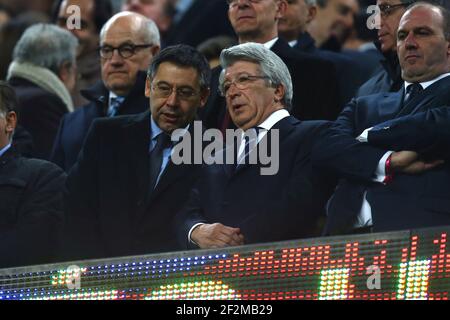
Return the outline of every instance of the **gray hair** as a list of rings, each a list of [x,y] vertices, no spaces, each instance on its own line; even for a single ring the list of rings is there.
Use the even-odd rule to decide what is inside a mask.
[[[306,5],[311,6],[317,5],[317,1],[315,0],[304,0]]]
[[[108,20],[102,28],[100,32],[100,42],[103,42],[104,37],[106,32],[116,20],[122,17],[131,16],[135,16],[136,23],[141,23],[138,29],[143,41],[149,44],[161,46],[160,39],[160,33],[158,28],[154,21],[140,14],[132,12],[125,11],[116,14]]]
[[[223,69],[219,79],[219,88],[223,87],[224,80],[225,76],[226,68],[238,61],[247,61],[257,63],[261,68],[262,73],[269,78],[269,81],[274,85],[283,85],[286,91],[283,99],[283,103],[286,108],[290,110],[293,94],[293,89],[291,75],[286,65],[281,58],[261,44],[249,42],[244,44],[237,45],[222,51],[220,58],[220,62]]]
[[[48,69],[57,74],[61,66],[65,63],[75,64],[78,44],[77,38],[70,32],[57,26],[49,24],[39,23],[28,28],[24,33],[16,45],[13,54],[13,61],[21,63],[27,63]]]

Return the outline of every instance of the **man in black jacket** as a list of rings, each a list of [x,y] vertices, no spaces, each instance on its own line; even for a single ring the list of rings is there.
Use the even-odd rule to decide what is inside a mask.
[[[228,17],[239,39],[239,43],[254,42],[263,44],[280,57],[287,66],[292,78],[294,94],[291,107],[290,105],[291,115],[302,120],[317,120],[321,119],[334,120],[340,111],[339,104],[336,70],[331,62],[299,52],[291,48],[286,41],[278,37],[278,30],[277,25],[278,21],[285,11],[286,7],[286,0],[264,0],[259,2],[245,1],[229,1]],[[213,70],[211,86],[212,90],[210,99],[200,116],[206,127],[224,129],[233,126],[225,105],[225,101],[217,92],[219,75],[222,69],[218,67]]]
[[[181,129],[183,137],[194,130],[193,122],[198,108],[205,104],[209,93],[209,66],[205,58],[192,48],[187,46],[175,46],[164,49],[153,60],[149,72],[145,91],[150,100],[151,111],[137,115],[97,119],[91,127],[78,161],[70,172],[67,182],[66,212],[68,221],[65,234],[67,242],[63,254],[67,259],[135,255],[176,249],[175,238],[171,228],[171,221],[186,200],[198,174],[197,167],[188,163],[178,164],[172,160],[173,145],[170,141],[170,137],[176,129]]]
[[[126,12],[117,14],[108,21],[101,32],[101,47],[100,51],[102,72],[102,80],[90,89],[82,91],[84,96],[90,103],[63,118],[54,144],[51,160],[68,172],[76,161],[89,128],[94,119],[99,117],[132,114],[143,112],[149,109],[148,99],[144,96],[146,73],[140,70],[146,70],[153,57],[159,50],[160,45],[159,32],[155,24],[150,20],[138,14]]]
[[[12,145],[12,138],[17,122],[17,116],[15,111],[17,107],[17,101],[13,89],[8,85],[2,82],[0,86],[0,268],[48,263],[53,261],[60,242],[63,219],[62,191],[66,175],[54,164],[41,160],[23,158],[16,154]]]

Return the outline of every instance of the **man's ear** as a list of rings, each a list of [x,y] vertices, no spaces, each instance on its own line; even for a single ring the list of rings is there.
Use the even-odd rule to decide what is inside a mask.
[[[151,85],[151,81],[149,77],[147,77],[145,87],[145,96],[149,98],[150,96]]]
[[[199,108],[201,108],[205,106],[208,100],[210,93],[210,88],[204,88],[206,89],[202,89],[200,95],[200,104]]]
[[[308,14],[306,22],[308,24],[315,19],[317,12],[317,7],[314,5],[312,5],[308,7]]]
[[[283,17],[284,16],[287,9],[288,5],[286,0],[277,0],[277,13],[276,18],[279,19]]]
[[[6,133],[11,135],[12,136],[17,125],[17,115],[14,111],[10,111],[6,116]]]
[[[150,48],[151,50],[152,55],[153,57],[157,55],[160,51],[161,47],[160,49],[160,46],[154,46]]]
[[[281,102],[284,98],[286,94],[286,90],[283,84],[279,84],[279,85],[275,87],[274,98],[275,101],[277,102]]]

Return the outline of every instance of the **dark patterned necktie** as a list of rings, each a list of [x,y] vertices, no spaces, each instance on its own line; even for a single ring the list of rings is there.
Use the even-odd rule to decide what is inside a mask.
[[[156,139],[156,145],[150,153],[150,182],[149,186],[152,191],[156,186],[157,180],[160,173],[163,161],[163,150],[171,146],[171,137],[164,133],[160,133]]]
[[[420,83],[413,83],[406,88],[406,94],[404,102],[404,104],[408,103],[414,99],[416,97],[423,91],[423,88]]]

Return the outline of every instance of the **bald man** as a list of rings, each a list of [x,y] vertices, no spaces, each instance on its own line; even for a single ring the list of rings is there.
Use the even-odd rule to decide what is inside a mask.
[[[100,51],[102,80],[92,87],[82,91],[83,96],[90,101],[88,104],[63,118],[54,145],[51,160],[68,171],[76,161],[86,134],[93,120],[100,117],[111,117],[119,115],[132,114],[143,112],[149,109],[148,100],[145,96],[145,83],[146,77],[145,72],[154,57],[160,51],[160,38],[158,29],[153,21],[139,14],[130,12],[121,12],[112,17],[104,26],[100,33]]]

